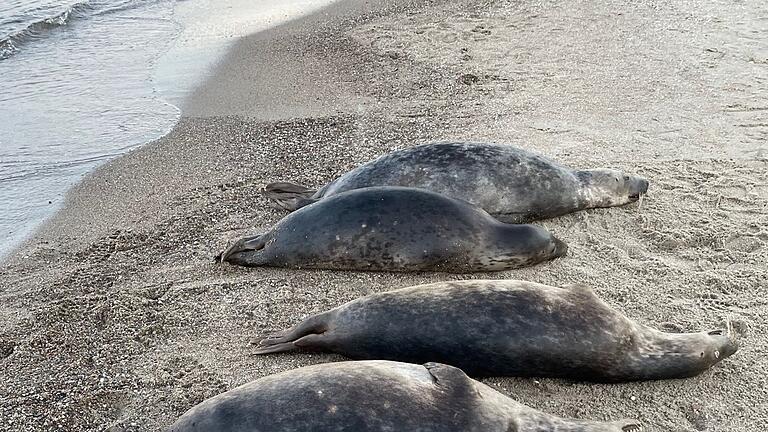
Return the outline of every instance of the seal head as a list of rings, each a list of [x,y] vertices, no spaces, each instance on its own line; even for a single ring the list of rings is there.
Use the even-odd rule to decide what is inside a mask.
[[[619,206],[638,201],[648,191],[649,183],[645,178],[629,175],[617,170],[603,168],[579,171],[576,174],[583,184],[580,194],[585,206],[589,208],[598,208]]]
[[[659,379],[682,378],[696,376],[737,352],[739,343],[724,329],[695,333],[684,333],[680,334],[660,332],[646,327],[642,333],[638,332],[642,336],[635,339],[636,349],[629,352],[626,357],[625,370],[621,372],[623,376],[628,376],[638,380],[649,379]]]

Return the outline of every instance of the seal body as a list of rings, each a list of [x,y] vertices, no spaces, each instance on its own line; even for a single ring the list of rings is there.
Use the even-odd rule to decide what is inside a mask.
[[[384,361],[330,363],[306,367],[262,378],[205,401],[188,411],[169,428],[167,432],[296,432],[319,431],[355,432],[405,431],[434,432],[527,432],[540,431],[627,432],[639,430],[641,425],[634,419],[607,423],[559,418],[527,407],[468,377],[460,369],[440,364],[418,365]]]
[[[266,338],[260,344],[259,354],[302,348],[335,352],[356,359],[384,359],[418,363],[433,361],[454,365],[475,376],[544,376],[606,382],[679,378],[696,375],[735,352],[738,346],[722,330],[683,334],[663,333],[632,321],[602,301],[588,288],[581,286],[562,288],[522,281],[468,280],[423,285],[363,297],[332,310],[309,318],[294,328]]]
[[[412,147],[387,154],[351,170],[317,191],[290,183],[270,183],[263,192],[282,208],[292,211],[314,202],[354,189],[376,186],[397,186],[422,188],[470,202],[482,208],[501,221],[518,223],[554,217],[589,208],[618,206],[637,201],[648,189],[648,180],[609,169],[575,170],[558,164],[544,157],[514,146],[482,143],[437,143]]]
[[[567,246],[544,229],[531,225],[513,225],[500,223],[475,205],[421,189],[393,187],[361,188],[335,195],[288,215],[267,233],[239,240],[221,255],[222,260],[239,265],[362,270],[471,272],[504,270],[534,264],[566,254]]]

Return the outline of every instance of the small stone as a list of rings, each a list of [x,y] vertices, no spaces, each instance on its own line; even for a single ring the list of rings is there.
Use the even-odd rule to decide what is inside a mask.
[[[467,85],[470,85],[475,84],[479,82],[479,77],[473,74],[469,73],[462,75],[459,80],[463,83]]]

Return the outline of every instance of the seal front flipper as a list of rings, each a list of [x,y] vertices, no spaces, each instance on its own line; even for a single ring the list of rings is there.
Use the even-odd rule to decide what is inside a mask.
[[[324,341],[328,338],[323,334],[328,331],[329,316],[334,312],[327,312],[309,317],[296,326],[290,329],[269,335],[260,341],[256,351],[254,353],[258,355],[291,351],[299,348],[316,349],[321,348],[325,345]]]
[[[275,203],[277,207],[290,211],[294,211],[300,208],[318,201],[312,197],[317,191],[300,185],[288,182],[275,182],[266,185],[262,192],[262,194]]]
[[[422,365],[432,377],[436,386],[444,392],[452,394],[455,398],[464,398],[471,395],[470,400],[474,400],[480,394],[473,384],[472,379],[468,377],[464,371],[456,367],[436,362],[429,362]],[[471,408],[468,406],[464,406],[465,409]]]
[[[469,380],[468,376],[460,369],[449,365],[435,362],[429,362],[422,365],[430,374],[437,385],[448,387],[454,387],[458,385],[465,385]]]

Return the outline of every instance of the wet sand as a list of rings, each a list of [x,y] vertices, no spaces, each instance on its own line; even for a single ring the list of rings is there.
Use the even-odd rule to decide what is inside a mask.
[[[768,11],[760,2],[733,3],[694,1],[672,6],[648,2],[630,5],[618,1],[569,3],[468,2],[392,3],[392,8],[375,12],[362,2],[351,1],[239,42],[215,74],[184,106],[184,117],[169,135],[100,168],[72,191],[64,209],[0,268],[0,430],[156,431],[201,400],[264,375],[342,357],[313,354],[253,356],[258,336],[363,295],[420,283],[461,278],[516,278],[557,285],[582,282],[634,320],[669,331],[697,331],[732,324],[742,346],[738,353],[696,378],[605,386],[550,379],[497,378],[484,381],[528,405],[557,415],[596,419],[638,418],[649,431],[753,431],[768,428],[768,269],[768,188],[765,138],[768,134],[768,43],[760,36]],[[490,274],[401,274],[240,268],[214,263],[212,259],[232,238],[267,229],[285,214],[271,207],[257,190],[271,180],[289,180],[316,187],[383,152],[426,142],[450,139],[499,141],[534,150],[575,167],[614,167],[649,177],[652,187],[641,206],[594,210],[539,222],[570,245],[569,256],[533,268]]]

